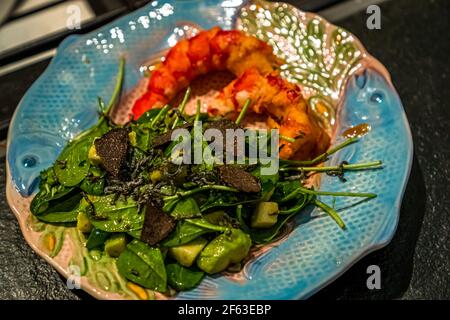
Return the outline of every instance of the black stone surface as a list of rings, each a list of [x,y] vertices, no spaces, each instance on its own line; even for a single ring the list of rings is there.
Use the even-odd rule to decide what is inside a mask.
[[[336,281],[312,297],[312,299],[450,299],[450,99],[449,88],[450,68],[448,64],[450,48],[450,2],[446,0],[396,0],[381,4],[382,30],[367,30],[366,25],[367,16],[363,11],[337,23],[358,36],[370,52],[380,60],[390,71],[395,85],[402,99],[411,127],[415,148],[414,163],[402,206],[399,227],[393,240],[388,246],[369,255],[357,263]],[[25,242],[13,214],[6,203],[5,192],[5,159],[0,160],[1,178],[0,219],[0,299],[91,299],[87,294],[79,290],[71,291],[65,285],[65,281],[43,260],[37,256]],[[366,270],[369,265],[378,265],[381,270],[381,290],[368,290],[366,286],[367,275]]]

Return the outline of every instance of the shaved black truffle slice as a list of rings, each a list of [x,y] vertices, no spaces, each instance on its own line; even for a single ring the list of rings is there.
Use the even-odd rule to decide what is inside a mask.
[[[219,174],[222,181],[228,185],[237,189],[244,192],[253,193],[259,192],[261,189],[261,187],[258,179],[246,171],[240,168],[232,166],[223,165],[223,166],[218,167]]]
[[[163,212],[160,208],[151,205],[147,205],[144,222],[144,223],[141,235],[141,240],[152,246],[157,244],[171,233],[175,227],[176,223],[174,219],[169,215]]]
[[[182,125],[177,127],[177,128],[170,130],[167,132],[154,138],[151,142],[152,146],[154,147],[158,147],[163,146],[172,141],[171,138],[173,132],[178,129],[186,129],[192,127],[192,123],[186,123]]]
[[[106,171],[114,177],[118,177],[126,161],[129,144],[129,140],[128,133],[127,129],[121,128],[117,128],[119,129],[114,129],[108,132],[99,139],[94,141],[96,152],[101,159],[102,165]]]

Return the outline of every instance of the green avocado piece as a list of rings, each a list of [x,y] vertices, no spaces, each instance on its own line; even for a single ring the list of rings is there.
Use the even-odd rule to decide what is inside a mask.
[[[126,234],[122,233],[118,234],[115,234],[110,237],[105,243],[105,250],[108,255],[112,257],[117,257],[125,250],[127,245]]]
[[[269,228],[276,224],[278,216],[278,204],[275,202],[260,202],[255,209],[251,219],[251,227],[253,228],[264,229]]]
[[[181,266],[190,267],[195,261],[197,257],[206,245],[208,241],[205,238],[199,237],[190,242],[183,245],[172,247],[169,248],[169,253],[174,259],[178,261]]]
[[[228,233],[224,233],[218,236],[209,243],[202,251],[197,259],[197,266],[202,270],[209,274],[212,274],[220,272],[226,269],[231,264],[238,263],[247,256],[252,244],[250,236],[240,229],[233,229]]]
[[[84,211],[80,211],[77,216],[77,229],[84,233],[89,233],[92,231],[93,227],[93,226],[88,217]]]

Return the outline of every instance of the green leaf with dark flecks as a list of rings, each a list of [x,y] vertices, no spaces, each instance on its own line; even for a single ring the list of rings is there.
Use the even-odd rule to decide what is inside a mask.
[[[82,182],[89,172],[90,164],[88,160],[88,152],[95,138],[99,137],[106,133],[110,129],[106,121],[101,121],[98,125],[88,131],[68,144],[63,150],[56,161],[54,167],[55,173],[59,182],[63,185],[67,187],[75,186]]]
[[[183,219],[196,217],[200,215],[200,210],[197,203],[194,198],[190,197],[180,199],[173,209],[170,213],[171,216],[175,219]]]
[[[36,216],[39,220],[50,223],[71,223],[77,221],[78,210],[82,197],[81,193],[76,190],[72,190],[72,191],[61,197],[55,200],[49,201],[46,205],[47,209],[39,212]]]
[[[171,263],[166,265],[167,276],[168,284],[174,289],[178,291],[184,291],[192,289],[196,287],[200,283],[204,276],[204,271],[195,270],[192,268],[188,268],[184,267],[177,263]]]
[[[130,198],[125,199],[121,198],[115,201],[115,195],[109,195],[105,196],[90,196],[88,201],[92,204],[88,208],[87,213],[90,220],[94,227],[101,230],[109,232],[126,232],[134,230],[142,229],[145,214],[138,210],[138,206],[136,202]]]
[[[163,256],[159,248],[151,247],[142,242],[137,240],[134,240],[127,245],[127,249],[120,255],[117,261],[118,272],[125,278],[146,288],[161,292],[165,292],[167,288],[167,276]]]
[[[195,239],[204,234],[218,231],[214,229],[211,229],[212,225],[200,217],[196,219],[190,219],[179,221],[176,228],[162,243],[163,246],[170,247],[185,244]],[[205,222],[201,225],[197,225],[192,223],[192,221]]]

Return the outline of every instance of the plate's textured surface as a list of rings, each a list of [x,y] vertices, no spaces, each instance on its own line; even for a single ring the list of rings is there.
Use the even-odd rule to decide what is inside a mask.
[[[195,290],[180,294],[179,298],[272,299],[305,298],[336,277],[363,255],[387,243],[393,235],[397,224],[399,207],[411,164],[412,144],[408,125],[399,99],[384,68],[370,56],[352,35],[311,14],[306,14],[283,4],[269,4],[264,2],[244,3],[240,1],[157,1],[93,33],[80,37],[71,37],[64,42],[48,69],[26,94],[16,112],[10,131],[8,145],[8,200],[18,219],[25,237],[34,249],[66,276],[73,270],[69,265],[80,265],[83,289],[100,298],[135,298],[123,281],[117,278],[114,263],[102,260],[103,269],[89,263],[82,263],[79,254],[88,256],[74,230],[63,231],[50,230],[58,243],[50,249],[45,247],[46,238],[29,216],[27,195],[35,191],[37,177],[40,171],[52,163],[63,146],[72,138],[95,122],[97,96],[108,98],[112,92],[119,56],[124,55],[127,60],[125,87],[126,92],[136,85],[141,75],[140,68],[148,58],[156,55],[187,34],[216,25],[229,29],[236,26],[269,41],[274,41],[283,48],[275,51],[288,61],[284,68],[285,76],[299,82],[314,108],[318,102],[337,108],[334,143],[340,142],[342,130],[365,121],[373,128],[359,143],[333,157],[330,162],[338,163],[344,159],[352,162],[381,159],[386,166],[383,170],[351,174],[345,184],[330,176],[322,180],[322,188],[378,192],[379,198],[351,207],[353,200],[339,198],[335,203],[347,225],[347,231],[342,231],[329,219],[314,211],[309,223],[300,223],[286,239],[260,257],[247,263],[240,277],[209,277]],[[329,108],[331,121],[336,119]],[[330,204],[333,199],[325,199]]]

